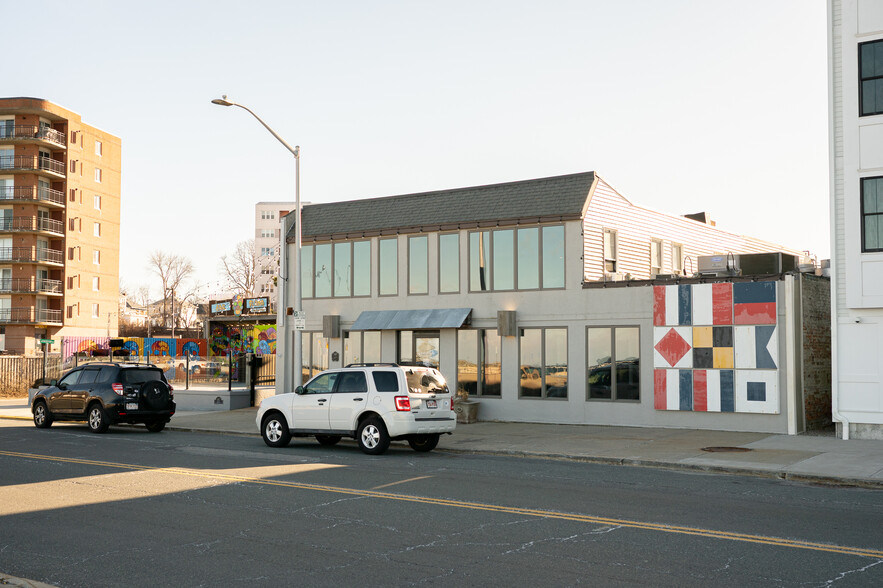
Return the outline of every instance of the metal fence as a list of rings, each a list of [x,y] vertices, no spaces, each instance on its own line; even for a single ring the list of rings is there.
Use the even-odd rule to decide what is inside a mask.
[[[0,357],[0,394],[6,395],[23,396],[27,395],[27,390],[35,384],[37,380],[43,378],[47,380],[60,377],[62,371],[61,358],[59,354],[49,355],[46,361],[44,374],[44,357],[20,357],[16,356]]]

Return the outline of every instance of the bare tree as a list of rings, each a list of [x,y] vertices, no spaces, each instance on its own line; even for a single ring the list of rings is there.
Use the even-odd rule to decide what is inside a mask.
[[[181,289],[182,283],[193,275],[195,270],[191,260],[183,256],[166,253],[158,250],[150,253],[148,269],[159,277],[162,285],[163,317],[163,326],[168,325],[169,313],[167,301],[171,299],[173,306],[176,292]]]
[[[225,255],[221,256],[222,275],[227,287],[245,297],[253,297],[255,289],[259,264],[258,258],[254,249],[254,239],[248,239],[237,244],[231,256]]]

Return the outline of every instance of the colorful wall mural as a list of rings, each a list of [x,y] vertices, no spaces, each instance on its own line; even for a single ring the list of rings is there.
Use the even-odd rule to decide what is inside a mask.
[[[129,356],[178,357],[188,354],[199,357],[216,356],[225,356],[229,353],[238,354],[250,352],[260,355],[274,355],[276,347],[276,325],[260,325],[244,327],[232,326],[215,326],[209,339],[184,339],[123,337],[123,349],[129,350]],[[109,348],[109,337],[62,337],[62,354],[65,361],[78,352],[106,355]]]
[[[778,345],[776,281],[654,286],[654,405],[657,410],[758,413],[779,414],[778,369]]]

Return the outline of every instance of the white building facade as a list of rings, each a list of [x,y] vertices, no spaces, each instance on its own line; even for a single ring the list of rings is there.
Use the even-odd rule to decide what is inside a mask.
[[[295,202],[258,202],[255,206],[255,217],[254,252],[257,263],[254,296],[269,296],[271,305],[275,305],[276,299],[276,279],[279,269],[279,248],[281,233],[281,219],[295,208]]]
[[[832,399],[833,417],[843,438],[857,437],[883,439],[883,3],[878,0],[829,0],[829,116],[832,271]]]
[[[819,355],[803,348],[805,292],[819,288],[800,273],[779,271],[762,276],[692,277],[699,256],[794,251],[716,228],[708,223],[644,209],[629,202],[595,173],[587,173],[419,194],[304,206],[301,273],[296,272],[293,230],[286,239],[287,305],[291,304],[296,286],[301,288],[306,325],[302,335],[302,381],[327,368],[366,362],[422,362],[438,366],[453,389],[480,402],[480,420],[647,426],[797,433],[814,417],[808,415],[802,366],[805,355]],[[294,320],[281,307],[277,351],[277,394],[293,381]],[[824,330],[828,332],[827,280],[823,280]]]

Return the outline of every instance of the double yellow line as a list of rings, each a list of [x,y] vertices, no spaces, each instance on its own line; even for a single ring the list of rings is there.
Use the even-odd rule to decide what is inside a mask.
[[[135,471],[146,471],[241,483],[248,483],[323,492],[440,506],[577,522],[695,536],[833,553],[878,559],[883,559],[883,550],[851,547],[759,535],[736,533],[699,528],[558,512],[554,511],[514,507],[429,497],[408,495],[316,484],[258,478],[224,473],[219,471],[203,471],[186,468],[168,468],[119,463],[5,451],[0,450],[0,456],[87,465]]]

